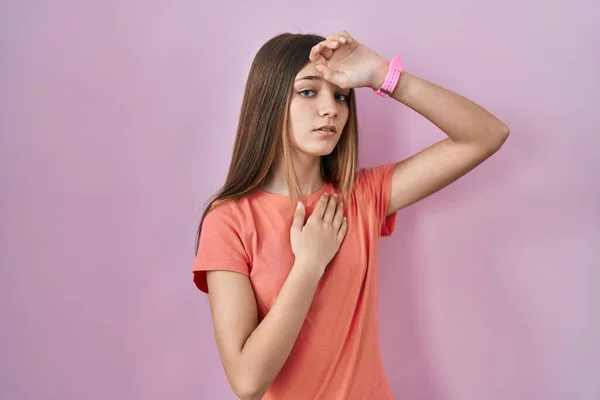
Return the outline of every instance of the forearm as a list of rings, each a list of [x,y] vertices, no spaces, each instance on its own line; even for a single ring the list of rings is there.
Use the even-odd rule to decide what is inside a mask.
[[[320,278],[311,268],[306,268],[302,265],[295,264],[283,285],[273,307],[249,337],[242,349],[241,357],[244,373],[251,377],[252,387],[258,398],[266,391],[287,360],[295,343],[314,297]]]
[[[508,128],[503,122],[483,108],[472,101],[456,93],[404,71],[401,76],[391,97],[409,107],[437,126],[455,142],[463,142],[489,144],[493,146],[500,144],[505,140],[509,132]],[[387,63],[386,61],[378,77],[375,85],[381,85],[387,73]]]

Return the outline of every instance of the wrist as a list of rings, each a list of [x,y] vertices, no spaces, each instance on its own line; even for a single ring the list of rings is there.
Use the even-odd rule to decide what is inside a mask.
[[[305,274],[307,274],[319,281],[324,272],[325,266],[318,262],[313,260],[296,258],[293,267],[298,270],[302,271]]]
[[[370,86],[372,90],[376,90],[380,89],[387,75],[389,68],[390,63],[386,60],[382,58],[382,59],[374,74],[374,79]]]

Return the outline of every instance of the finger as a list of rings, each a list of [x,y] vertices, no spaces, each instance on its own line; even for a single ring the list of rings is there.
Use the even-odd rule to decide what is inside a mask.
[[[315,67],[321,74],[325,80],[334,84],[338,86],[344,90],[347,86],[343,79],[342,80],[342,75],[338,72],[334,72],[326,66],[322,64],[317,64]]]
[[[345,30],[341,30],[339,34],[340,35],[346,38],[348,44],[353,42],[353,39],[351,35]]]
[[[345,217],[344,217],[341,225],[337,235],[338,242],[342,242],[347,232],[348,226],[347,218]]]
[[[318,45],[313,46],[309,54],[309,60],[313,62],[315,62],[321,57],[325,57],[323,58],[329,59],[333,53],[333,50],[329,49],[326,45],[326,41],[323,41],[317,44]]]
[[[326,41],[329,42],[336,42],[340,44],[341,46],[352,43],[353,41],[351,36],[347,32],[342,30],[340,33],[327,36]]]
[[[334,195],[330,197],[327,208],[323,217],[323,221],[327,223],[331,223],[335,214],[335,212],[337,208],[337,197],[334,193]]]
[[[333,77],[333,73],[331,70],[331,69],[324,65],[319,64],[314,67],[323,75],[324,80],[331,81],[332,77]]]
[[[309,60],[312,62],[317,62],[315,61],[319,58],[321,49],[322,47],[321,43],[318,44],[312,47],[310,52],[309,55]]]
[[[342,45],[348,44],[350,43],[350,39],[349,35],[348,35],[341,33],[340,34],[332,35],[329,37],[328,38],[329,40],[337,42],[341,44]]]
[[[340,43],[335,40],[331,40],[327,39],[319,43],[312,48],[309,56],[310,61],[314,62],[318,61],[319,57],[320,56],[328,60],[331,58],[335,50],[340,47]]]
[[[305,211],[305,207],[301,201],[299,201],[296,208],[294,215],[294,217],[292,227],[292,232],[300,233],[302,230],[304,226]]]
[[[344,43],[339,40],[341,39],[334,39],[330,40],[327,40],[324,44],[326,47],[333,50],[337,49],[343,45]]]
[[[340,201],[337,206],[337,210],[335,211],[335,215],[333,219],[333,226],[336,233],[339,229],[343,220],[344,216],[343,203]]]
[[[320,220],[322,219],[328,203],[328,197],[329,197],[327,193],[324,193],[318,201],[313,212],[309,218],[317,218],[315,219]]]

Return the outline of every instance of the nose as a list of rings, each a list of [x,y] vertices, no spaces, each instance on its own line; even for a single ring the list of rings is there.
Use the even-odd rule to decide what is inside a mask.
[[[322,118],[326,116],[332,118],[337,116],[338,112],[338,106],[336,103],[335,99],[331,99],[327,98],[329,99],[324,99],[320,101],[319,108],[319,114]]]

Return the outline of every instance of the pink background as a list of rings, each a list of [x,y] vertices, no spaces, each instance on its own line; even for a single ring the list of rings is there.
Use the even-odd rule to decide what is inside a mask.
[[[223,183],[231,152],[243,89],[253,55],[268,38],[282,31],[329,34],[343,29],[387,58],[401,53],[408,71],[474,99],[508,123],[512,133],[504,148],[479,168],[449,188],[399,213],[396,235],[382,241],[380,310],[382,347],[390,382],[397,399],[481,400],[600,399],[600,253],[600,165],[598,159],[600,112],[600,12],[596,1],[535,1],[322,2],[314,0],[298,2],[38,1],[0,1],[0,317],[0,399],[233,399],[216,349],[207,298],[193,287],[191,275],[195,229],[206,199]],[[436,127],[400,104],[358,89],[363,166],[399,160],[444,137]]]

